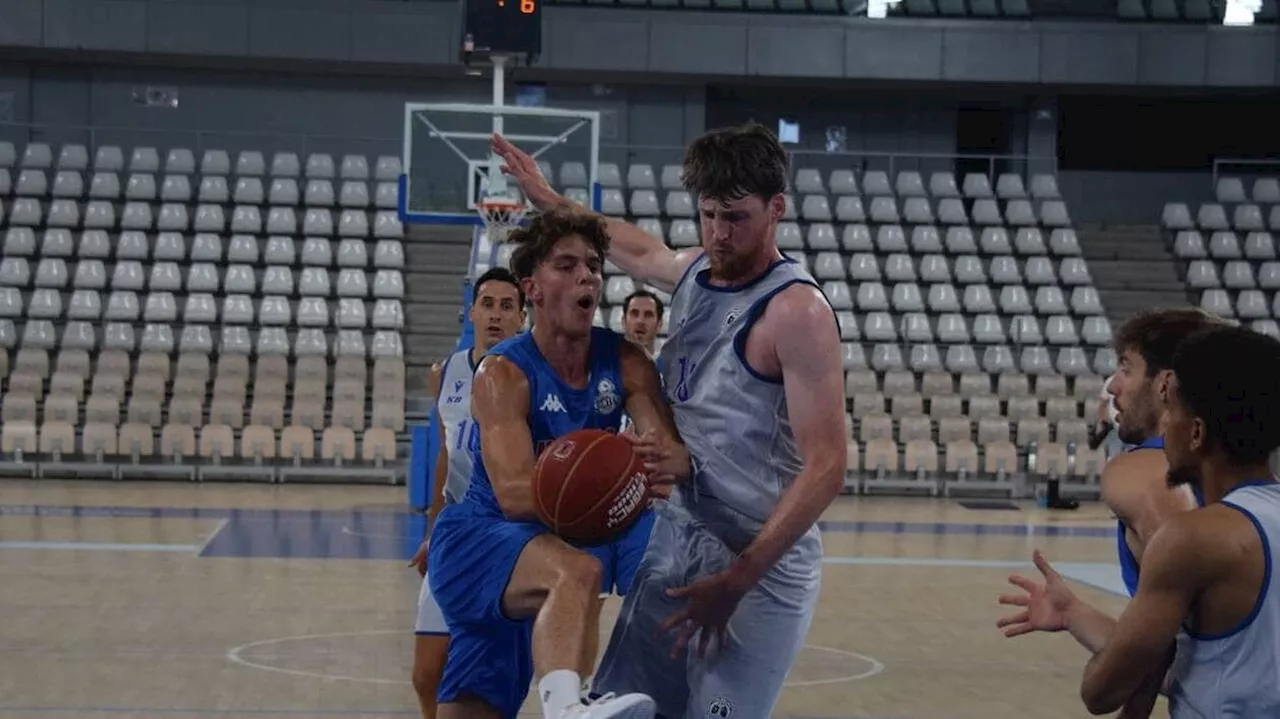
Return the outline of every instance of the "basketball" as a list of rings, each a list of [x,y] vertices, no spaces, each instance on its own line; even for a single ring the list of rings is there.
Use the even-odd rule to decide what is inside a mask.
[[[534,502],[539,519],[557,535],[567,540],[596,544],[609,542],[627,530],[645,508],[646,492],[644,470],[630,443],[616,434],[601,430],[579,430],[558,438],[543,451],[536,463],[533,479]]]

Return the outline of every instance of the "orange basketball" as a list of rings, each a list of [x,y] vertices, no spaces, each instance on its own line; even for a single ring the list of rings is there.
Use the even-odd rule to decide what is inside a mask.
[[[575,431],[556,439],[540,455],[535,466],[533,481],[534,502],[539,519],[556,534],[568,540],[591,544],[607,543],[626,531],[647,506],[644,468],[629,442],[615,434],[601,430],[588,429]]]

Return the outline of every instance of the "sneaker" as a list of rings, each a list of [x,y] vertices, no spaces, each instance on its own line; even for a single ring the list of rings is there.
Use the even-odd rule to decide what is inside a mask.
[[[655,719],[656,706],[653,700],[647,695],[635,693],[619,697],[611,692],[587,703],[566,708],[561,715],[561,719]]]

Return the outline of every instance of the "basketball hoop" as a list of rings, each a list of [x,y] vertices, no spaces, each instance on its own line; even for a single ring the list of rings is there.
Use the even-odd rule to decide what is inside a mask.
[[[477,210],[487,231],[488,236],[491,242],[496,243],[505,242],[510,232],[521,224],[527,212],[527,206],[522,202],[505,197],[488,197],[477,201]]]

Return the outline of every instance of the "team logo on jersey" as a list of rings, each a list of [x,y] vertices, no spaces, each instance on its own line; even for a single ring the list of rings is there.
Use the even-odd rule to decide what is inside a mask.
[[[736,322],[746,311],[746,307],[733,307],[726,315],[724,321],[724,326],[728,327]]]
[[[677,363],[680,373],[674,389],[674,396],[680,401],[688,401],[690,397],[689,379],[696,368],[696,362],[690,362],[688,356],[677,358]]]
[[[732,713],[733,709],[732,703],[727,699],[723,697],[716,697],[709,703],[706,714],[706,719],[728,719]]]
[[[617,410],[621,403],[621,399],[613,382],[607,378],[603,378],[598,383],[596,389],[595,408],[597,413],[607,415]]]

